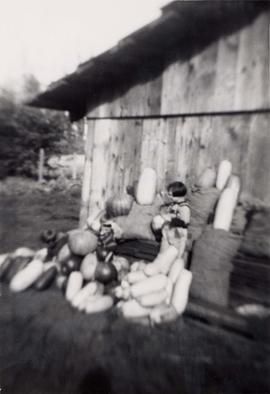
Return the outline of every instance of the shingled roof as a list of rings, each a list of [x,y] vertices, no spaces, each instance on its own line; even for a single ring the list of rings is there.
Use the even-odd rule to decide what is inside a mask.
[[[116,46],[78,66],[76,71],[51,84],[45,92],[38,95],[28,105],[45,108],[69,111],[72,120],[77,120],[84,116],[88,111],[105,102],[113,100],[117,91],[118,96],[124,93],[134,85],[148,81],[158,76],[168,65],[177,60],[184,61],[192,56],[220,37],[231,33],[250,23],[260,13],[270,6],[270,1],[224,1],[174,1],[165,6],[162,10],[162,16],[118,42]]]

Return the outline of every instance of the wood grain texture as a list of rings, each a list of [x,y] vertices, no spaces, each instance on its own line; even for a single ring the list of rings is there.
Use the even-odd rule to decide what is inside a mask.
[[[270,95],[269,72],[270,65],[269,42],[270,11],[266,11],[255,19],[251,24],[232,34],[222,37],[217,41],[208,46],[186,61],[176,61],[167,67],[162,75],[149,82],[139,84],[126,91],[113,101],[104,104],[88,114],[89,117],[113,117],[187,114],[259,110],[270,108]],[[125,89],[121,85],[119,89]]]
[[[124,120],[102,120],[90,121],[88,128],[95,132],[92,151],[88,140],[87,154],[91,164],[91,181],[89,206],[90,210],[103,208],[105,200],[111,195],[124,190],[128,185],[132,185],[138,179],[141,172],[145,167],[151,167],[156,170],[158,177],[158,190],[164,189],[167,184],[173,180],[181,180],[192,184],[205,168],[212,166],[217,168],[219,163],[223,159],[231,160],[233,167],[233,172],[241,177],[242,191],[269,204],[270,194],[270,141],[269,134],[270,114],[251,115],[184,117],[165,119]]]

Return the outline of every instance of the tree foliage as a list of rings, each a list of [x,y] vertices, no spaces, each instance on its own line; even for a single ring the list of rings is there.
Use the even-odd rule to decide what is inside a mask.
[[[28,76],[25,80],[23,92],[23,100],[18,101],[16,96],[12,91],[4,89],[0,92],[0,176],[13,175],[17,174],[31,176],[35,175],[40,148],[44,148],[47,156],[53,154],[65,154],[72,153],[73,149],[73,141],[76,137],[75,132],[66,114],[62,112],[33,108],[23,104],[24,100],[28,100],[38,93],[40,88],[37,80],[32,76]]]

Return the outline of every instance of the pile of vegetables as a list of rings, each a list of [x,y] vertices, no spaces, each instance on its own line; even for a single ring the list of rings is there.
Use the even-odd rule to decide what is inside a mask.
[[[65,234],[57,234],[51,230],[43,231],[42,238],[49,246],[36,252],[28,248],[19,248],[14,252],[0,256],[0,280],[9,283],[10,291],[19,292],[31,288],[41,291],[53,286],[61,290],[72,307],[87,313],[94,313],[106,311],[116,305],[117,309],[122,316],[128,319],[146,318],[155,324],[174,320],[185,311],[188,301],[190,288],[192,280],[192,272],[186,268],[186,247],[187,237],[183,238],[183,242],[180,247],[165,240],[161,245],[160,252],[153,262],[137,261],[131,263],[125,258],[113,254],[117,239],[121,238],[121,229],[117,227],[113,221],[114,216],[128,215],[131,209],[134,198],[126,193],[121,193],[114,196],[107,201],[106,210],[89,217],[85,228],[73,230]],[[240,189],[240,182],[238,177],[231,175],[232,167],[230,162],[224,160],[220,164],[217,174],[214,169],[206,169],[197,183],[202,187],[208,187],[215,186],[221,193],[217,206],[213,223],[213,228],[229,231]],[[157,191],[157,176],[153,169],[147,168],[142,173],[134,194],[137,203],[143,205],[153,204]]]

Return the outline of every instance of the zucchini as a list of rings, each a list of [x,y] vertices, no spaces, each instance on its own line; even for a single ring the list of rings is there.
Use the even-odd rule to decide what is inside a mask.
[[[18,292],[23,291],[30,287],[41,275],[43,271],[43,262],[40,260],[34,259],[23,269],[18,272],[13,278],[10,283],[10,289],[15,292]]]

